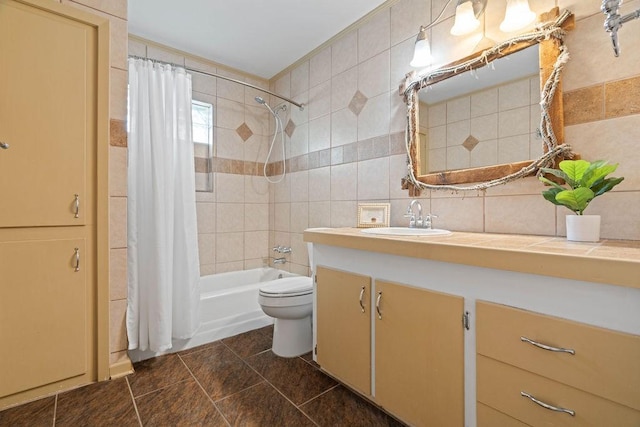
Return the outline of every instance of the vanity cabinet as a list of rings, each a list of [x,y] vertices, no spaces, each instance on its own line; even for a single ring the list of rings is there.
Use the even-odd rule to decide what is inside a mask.
[[[640,426],[640,337],[507,306],[480,301],[476,305],[477,329],[477,377],[478,427],[495,425],[493,420],[480,408],[485,405],[529,425],[593,425]]]
[[[463,298],[381,280],[374,281],[368,276],[317,266],[316,271],[317,361],[324,370],[366,396],[398,418],[413,425],[463,425],[464,415],[464,337],[462,324]]]

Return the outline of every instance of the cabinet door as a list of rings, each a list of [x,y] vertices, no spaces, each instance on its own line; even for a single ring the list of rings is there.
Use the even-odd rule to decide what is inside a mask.
[[[93,29],[85,24],[10,0],[0,0],[0,105],[0,143],[9,144],[0,149],[0,198],[2,205],[0,212],[0,227],[12,227],[85,224],[87,195],[85,186],[86,146],[94,143],[96,128],[90,119],[95,113],[94,103],[95,91],[95,56],[92,52],[95,36]],[[76,219],[76,202],[79,213]]]
[[[371,314],[370,299],[371,279],[365,276],[317,267],[316,275],[317,325],[317,361],[324,370],[365,395],[371,395]]]
[[[420,426],[462,426],[464,422],[464,336],[462,320],[464,298],[376,280],[375,295],[377,303],[375,317],[375,401],[387,410],[410,424]]]
[[[84,239],[60,239],[46,241],[38,240],[18,242],[0,242],[0,352],[0,397],[85,373],[87,369],[86,269],[86,247]],[[81,267],[76,271],[76,247]]]

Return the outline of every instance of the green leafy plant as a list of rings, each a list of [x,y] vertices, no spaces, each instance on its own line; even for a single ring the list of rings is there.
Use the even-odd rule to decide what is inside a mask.
[[[569,188],[552,181],[543,176],[539,176],[540,181],[552,187],[542,192],[543,197],[556,205],[564,206],[579,215],[583,215],[585,209],[594,198],[607,192],[620,183],[624,178],[606,177],[617,169],[618,164],[610,164],[606,161],[602,160],[591,162],[583,160],[564,160],[559,163],[559,169],[547,168],[541,168],[540,172],[551,174],[562,179]]]

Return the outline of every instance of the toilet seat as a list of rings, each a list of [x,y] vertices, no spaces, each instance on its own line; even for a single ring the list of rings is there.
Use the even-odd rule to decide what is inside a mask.
[[[260,296],[270,298],[288,298],[313,294],[313,285],[310,277],[300,276],[298,277],[289,277],[266,282],[259,290]]]

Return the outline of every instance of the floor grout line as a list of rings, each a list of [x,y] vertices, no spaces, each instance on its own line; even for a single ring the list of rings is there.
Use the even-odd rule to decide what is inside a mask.
[[[140,427],[143,427],[143,423],[142,423],[138,408],[137,409],[137,404],[130,385],[128,377],[125,377],[125,378],[129,392],[131,398],[133,403],[134,409],[136,413]]]
[[[182,358],[180,354],[178,354],[178,357],[185,367],[198,386],[205,395],[207,399],[211,402],[216,411],[218,412],[225,422],[229,427],[232,426],[230,422],[224,414],[219,408],[215,401],[211,397],[207,391],[204,388],[198,379],[186,363]],[[188,353],[191,354],[193,353]]]

